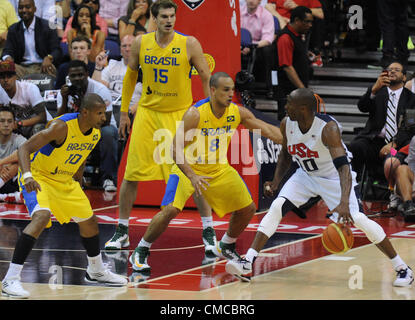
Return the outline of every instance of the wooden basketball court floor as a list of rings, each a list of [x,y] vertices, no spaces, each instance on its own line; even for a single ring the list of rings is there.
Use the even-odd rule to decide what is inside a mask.
[[[151,274],[141,274],[133,271],[127,260],[141,238],[152,216],[157,212],[157,208],[134,207],[130,222],[130,250],[112,251],[102,251],[104,261],[113,271],[128,277],[130,281],[128,287],[114,288],[87,284],[84,279],[87,262],[85,252],[81,244],[77,225],[73,222],[62,226],[56,222],[41,235],[26,262],[22,274],[23,287],[30,291],[32,300],[194,300],[205,301],[240,300],[415,300],[415,288],[396,288],[391,285],[396,275],[387,258],[357,230],[353,229],[355,240],[354,248],[342,255],[331,255],[321,245],[321,233],[331,221],[325,217],[327,209],[322,201],[307,212],[308,219],[301,219],[293,213],[289,213],[254,264],[254,275],[251,283],[243,283],[225,272],[225,261],[205,256],[201,236],[201,222],[197,210],[186,210],[173,221],[166,231],[153,245],[149,261],[152,268]],[[0,204],[0,280],[6,274],[17,238],[29,221],[24,205]],[[373,218],[382,225],[401,257],[415,269],[415,226],[404,222],[401,216],[382,214]],[[100,239],[102,248],[114,232],[117,215],[117,205],[114,197],[97,190],[86,190],[100,223]],[[256,215],[238,241],[237,249],[242,255],[248,249],[255,234],[256,228],[264,214]],[[229,216],[220,219],[214,215],[215,229],[219,240],[226,230]],[[366,211],[379,211],[385,207],[382,203],[366,203]]]

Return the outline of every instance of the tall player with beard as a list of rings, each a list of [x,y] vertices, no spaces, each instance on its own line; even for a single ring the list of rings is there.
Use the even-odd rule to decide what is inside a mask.
[[[209,97],[209,87],[210,71],[199,42],[195,37],[184,35],[174,30],[177,6],[172,0],[158,0],[151,6],[151,13],[157,24],[157,31],[138,36],[133,42],[126,74],[123,83],[122,100],[119,130],[121,138],[125,138],[125,131],[130,132],[130,120],[128,114],[128,108],[138,76],[138,70],[140,66],[143,74],[143,90],[132,128],[125,172],[120,191],[119,221],[115,234],[105,245],[105,249],[121,249],[129,246],[128,227],[130,212],[137,195],[138,181],[168,180],[173,161],[169,155],[162,155],[158,147],[162,142],[155,141],[155,132],[160,129],[169,134],[168,140],[163,143],[170,144],[176,131],[176,122],[180,121],[186,111],[193,103],[191,84],[191,70],[193,65],[201,78],[205,96]],[[200,197],[193,197],[202,216],[203,232],[203,238],[206,253],[211,251],[216,243],[216,238],[213,225],[211,209],[204,199]]]

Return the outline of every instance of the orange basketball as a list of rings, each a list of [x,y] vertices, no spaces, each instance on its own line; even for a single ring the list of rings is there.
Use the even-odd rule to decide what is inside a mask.
[[[331,253],[337,254],[344,253],[350,249],[353,245],[354,239],[353,234],[349,226],[342,224],[331,223],[324,231],[322,235],[322,243],[326,250]]]

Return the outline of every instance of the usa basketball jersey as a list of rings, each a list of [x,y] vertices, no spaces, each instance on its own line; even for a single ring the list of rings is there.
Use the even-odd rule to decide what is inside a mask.
[[[299,166],[310,176],[325,177],[331,179],[339,177],[338,172],[333,163],[333,160],[329,151],[322,141],[322,132],[327,123],[331,121],[336,121],[335,119],[328,115],[316,113],[313,123],[309,130],[303,134],[300,129],[297,121],[291,121],[287,116],[286,125],[286,132],[288,152]],[[350,163],[350,156],[351,156],[343,142],[343,147],[344,147]]]
[[[72,178],[82,164],[99,141],[101,136],[99,129],[92,128],[90,134],[84,135],[80,130],[78,122],[78,113],[68,113],[56,118],[65,122],[68,128],[67,136],[65,141],[62,145],[58,146],[53,143],[50,143],[44,146],[31,156],[31,170],[34,175],[39,174],[55,181],[64,182],[72,179]]]
[[[189,108],[193,102],[191,84],[191,66],[188,59],[186,43],[188,37],[180,33],[175,32],[173,40],[165,48],[161,48],[156,41],[155,32],[142,35],[139,57],[139,61],[143,74],[143,79],[142,94],[139,105],[146,108],[153,109],[160,112],[170,112]]]
[[[206,98],[195,104],[200,114],[200,118],[196,132],[196,136],[192,142],[185,149],[186,158],[194,170],[198,172],[210,173],[220,171],[224,166],[228,166],[227,151],[233,134],[240,123],[240,117],[239,108],[236,104],[232,103],[227,107],[225,112],[219,119],[212,113],[210,102],[210,98]]]

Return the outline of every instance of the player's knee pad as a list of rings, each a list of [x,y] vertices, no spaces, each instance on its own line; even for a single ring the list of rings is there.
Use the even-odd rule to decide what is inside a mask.
[[[354,225],[365,233],[367,237],[372,243],[377,244],[384,240],[386,236],[386,235],[383,229],[379,224],[374,221],[370,219],[364,214],[360,212],[359,213],[353,216],[354,224]]]
[[[270,208],[268,212],[263,218],[257,230],[265,234],[268,238],[272,236],[275,232],[282,218],[282,208],[287,199],[283,198],[278,197],[278,198],[273,201]]]

